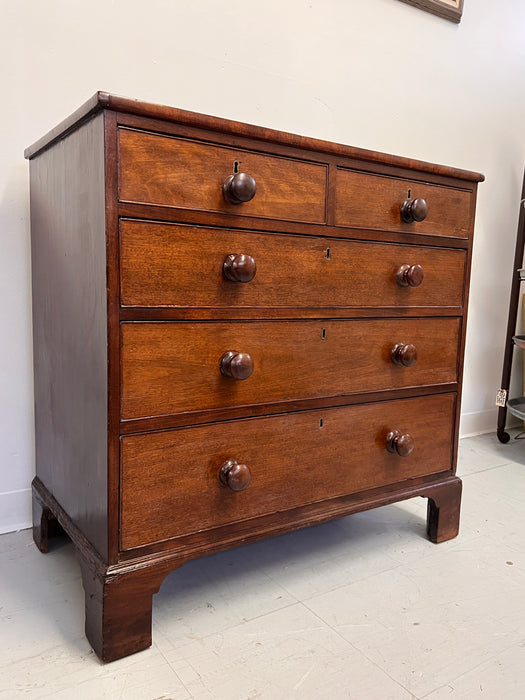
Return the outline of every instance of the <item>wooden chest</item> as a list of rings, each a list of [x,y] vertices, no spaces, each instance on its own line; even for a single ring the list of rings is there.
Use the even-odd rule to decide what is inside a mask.
[[[152,597],[168,573],[191,558],[366,509],[417,496],[428,497],[428,530],[435,543],[457,535],[462,482],[455,475],[466,309],[477,184],[481,175],[97,93],[87,104],[25,152],[30,161],[37,473],[34,483],[34,538],[43,552],[58,521],[78,550],[86,596],[86,633],[98,656],[109,661],[147,647],[151,642]]]

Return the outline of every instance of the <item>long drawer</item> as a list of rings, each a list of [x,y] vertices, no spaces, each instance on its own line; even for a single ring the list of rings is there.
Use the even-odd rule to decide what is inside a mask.
[[[422,385],[434,385],[457,381],[457,364],[460,321],[456,318],[418,318],[406,319],[325,321],[155,322],[127,322],[121,324],[122,392],[121,414],[123,419],[168,415],[182,412],[343,395]],[[251,374],[244,378],[234,378],[223,373],[232,357],[244,376],[251,369]],[[397,362],[411,362],[410,366],[394,363],[391,352],[397,347]]]
[[[451,468],[455,394],[444,394],[427,397],[313,411],[237,421],[124,437],[121,442],[121,549],[128,549],[201,531],[205,540],[207,529],[397,482],[412,478],[446,471]],[[241,491],[235,491],[218,478],[222,466],[237,463],[243,471],[245,484],[251,478],[249,485]],[[387,450],[387,438],[391,430],[412,438],[413,451],[405,457]]]
[[[471,191],[441,186],[433,184],[392,177],[388,177],[338,168],[337,177],[335,219],[337,225],[376,230],[408,232],[459,238],[468,238],[470,228],[471,208],[473,199]],[[405,223],[401,216],[401,207],[407,199],[424,199],[428,207],[428,214],[424,220]]]
[[[121,128],[119,132],[119,198],[124,201],[266,218],[324,223],[326,218],[326,199],[327,165],[269,155],[212,144]],[[251,201],[234,204],[225,201],[222,188],[224,180],[235,172],[245,172],[255,179],[256,193]]]
[[[202,307],[224,308],[263,307],[394,307],[410,308],[428,306],[462,307],[466,254],[464,250],[355,241],[327,238],[246,232],[170,224],[123,220],[120,225],[121,304],[125,306]],[[224,270],[234,255],[234,265],[251,266],[248,270],[250,281],[240,281]],[[400,271],[411,270],[409,281]]]

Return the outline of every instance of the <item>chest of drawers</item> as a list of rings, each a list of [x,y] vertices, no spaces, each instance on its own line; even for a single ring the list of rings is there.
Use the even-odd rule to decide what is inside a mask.
[[[88,103],[25,152],[30,162],[37,475],[33,483],[34,539],[43,552],[59,523],[77,547],[86,595],[86,634],[101,659],[114,660],[150,645],[152,597],[168,573],[191,558],[418,495],[428,499],[428,534],[435,543],[454,537],[458,531],[461,482],[455,475],[462,365],[477,183],[484,178],[478,174],[386,155],[98,93]]]

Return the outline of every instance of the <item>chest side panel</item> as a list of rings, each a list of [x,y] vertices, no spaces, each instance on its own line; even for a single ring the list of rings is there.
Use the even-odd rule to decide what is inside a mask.
[[[103,557],[107,556],[107,354],[105,199],[104,166],[104,134],[103,113],[38,155],[30,162],[35,407],[37,476]]]

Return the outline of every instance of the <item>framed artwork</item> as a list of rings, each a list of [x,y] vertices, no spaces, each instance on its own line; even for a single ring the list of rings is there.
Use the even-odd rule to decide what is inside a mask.
[[[454,22],[460,23],[463,9],[463,0],[401,0],[401,1]]]

